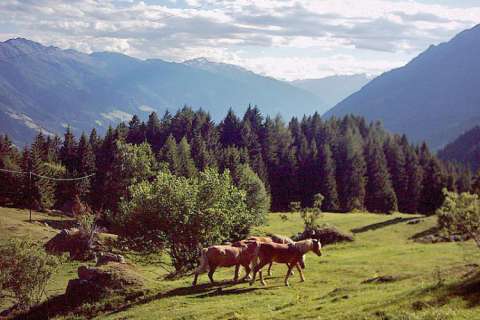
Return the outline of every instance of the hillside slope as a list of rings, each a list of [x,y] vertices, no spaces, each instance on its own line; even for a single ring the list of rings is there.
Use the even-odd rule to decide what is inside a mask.
[[[63,133],[65,127],[70,125],[76,133],[96,127],[100,131],[104,131],[110,123],[128,120],[134,113],[144,117],[150,112],[155,111],[162,113],[167,109],[175,110],[185,105],[204,108],[211,113],[213,119],[218,120],[224,117],[227,109],[231,107],[238,112],[243,112],[249,104],[258,104],[265,114],[274,115],[280,113],[285,117],[298,116],[315,111],[322,103],[317,96],[280,81],[250,73],[248,81],[219,72],[213,72],[192,65],[168,62],[157,59],[141,60],[115,53],[95,53],[87,55],[73,50],[63,50],[53,47],[49,47],[24,39],[13,39],[0,43],[0,133],[8,133],[16,144],[22,145],[30,141],[35,133],[40,130],[47,134]]]
[[[425,140],[435,149],[440,148],[450,142],[464,131],[480,123],[480,91],[478,87],[480,83],[480,25],[471,29],[464,31],[446,43],[431,47],[403,67],[385,73],[370,82],[360,90],[338,104],[325,115],[328,116],[339,116],[351,113],[365,116],[368,120],[381,120],[386,128],[396,133],[405,133],[412,139],[418,142]]]
[[[477,171],[480,167],[480,126],[477,126],[472,129],[459,136],[456,140],[449,144],[438,152],[438,155],[441,159],[449,161],[456,161],[462,163],[467,166],[469,166],[472,170]]]

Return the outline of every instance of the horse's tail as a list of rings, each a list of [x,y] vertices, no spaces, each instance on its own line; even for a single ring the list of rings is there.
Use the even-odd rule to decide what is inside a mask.
[[[208,253],[208,248],[203,248],[200,244],[199,246],[200,251],[199,264],[197,270],[201,272],[205,272],[205,271],[209,270],[209,265],[207,251]]]

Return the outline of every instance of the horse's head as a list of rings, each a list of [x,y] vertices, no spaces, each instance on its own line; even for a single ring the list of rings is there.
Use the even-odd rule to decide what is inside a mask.
[[[312,242],[312,251],[318,255],[318,256],[322,256],[321,247],[322,247],[320,241],[316,239],[313,239]]]

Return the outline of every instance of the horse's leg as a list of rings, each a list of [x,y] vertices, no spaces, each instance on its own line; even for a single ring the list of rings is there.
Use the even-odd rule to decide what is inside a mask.
[[[240,266],[238,263],[236,266],[235,264],[235,273],[234,277],[233,282],[237,282],[238,280],[238,278]]]
[[[260,263],[256,264],[255,265],[253,271],[253,276],[251,280],[250,281],[250,285],[254,285],[253,284],[255,281],[257,272],[259,272],[260,270],[260,276],[262,280],[262,284],[266,285],[265,284],[265,282],[263,279],[263,275],[262,277],[261,269],[269,262],[265,261],[260,261]]]
[[[288,269],[285,279],[285,285],[288,286],[289,286],[288,279],[290,275],[291,271],[294,266],[293,262],[292,264],[286,264],[288,265]]]
[[[202,259],[200,265],[196,268],[194,278],[192,285],[195,286],[197,283],[198,278],[199,274],[204,273],[208,268],[206,267],[208,267],[207,263],[203,260]]]
[[[271,270],[273,262],[270,262],[268,269],[268,276],[272,276]]]
[[[212,266],[214,267],[211,267],[209,272],[208,275],[209,278],[212,284],[215,283],[213,277],[213,275],[216,269],[216,266]]]
[[[301,281],[301,282],[305,282],[305,279],[302,269],[301,269],[299,264],[297,262],[296,267],[300,275]]]
[[[248,264],[244,264],[246,265],[243,265],[246,274],[245,275],[242,279],[242,281],[244,281],[249,278],[249,277],[251,270],[250,265]]]

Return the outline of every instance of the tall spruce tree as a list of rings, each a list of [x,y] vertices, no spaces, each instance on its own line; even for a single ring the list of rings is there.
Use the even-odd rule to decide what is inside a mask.
[[[183,137],[180,141],[177,148],[178,154],[178,168],[176,174],[182,176],[189,177],[193,177],[197,172],[194,162],[191,155],[191,149],[186,137]]]
[[[320,183],[319,193],[321,193],[325,198],[322,204],[322,211],[335,211],[339,210],[339,203],[335,173],[336,171],[332,153],[328,144],[321,145],[321,149],[318,155],[317,165],[319,169],[318,179]]]
[[[179,163],[177,144],[172,134],[170,134],[166,140],[165,144],[162,147],[159,152],[158,156],[159,160],[167,163],[170,171],[175,174],[178,173],[180,164]]]
[[[371,212],[384,212],[386,213],[398,210],[397,200],[390,178],[384,153],[378,142],[371,140],[366,146],[367,176],[366,194],[365,203],[367,209]]]
[[[241,123],[239,119],[235,114],[233,110],[230,108],[224,120],[220,123],[219,127],[220,135],[220,140],[221,144],[225,147],[231,146],[235,146],[239,147],[242,143],[241,132]]]
[[[388,138],[384,144],[384,151],[392,183],[396,196],[398,203],[398,208],[401,212],[405,212],[406,210],[408,182],[408,179],[406,171],[405,154],[400,146],[394,138]]]
[[[444,195],[442,191],[445,186],[446,188],[446,178],[443,172],[441,164],[439,160],[433,157],[429,157],[431,158],[424,164],[423,173],[423,184],[421,197],[420,201],[419,212],[426,214],[434,214],[436,210],[441,206],[444,200]]]
[[[422,193],[423,185],[423,170],[419,162],[418,157],[415,151],[411,148],[407,148],[406,151],[405,172],[407,177],[407,186],[403,208],[404,212],[414,213],[418,212],[419,208],[419,201]]]

